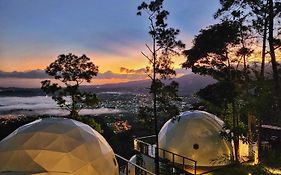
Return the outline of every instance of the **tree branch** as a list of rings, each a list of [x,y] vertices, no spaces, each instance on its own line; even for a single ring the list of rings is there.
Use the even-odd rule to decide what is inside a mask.
[[[150,63],[153,63],[153,60],[148,57],[145,53],[141,52],[144,57],[148,59]]]
[[[153,80],[153,78],[149,73],[145,72],[146,75],[152,80]]]
[[[153,52],[150,47],[146,44],[145,45],[152,54],[153,54]]]

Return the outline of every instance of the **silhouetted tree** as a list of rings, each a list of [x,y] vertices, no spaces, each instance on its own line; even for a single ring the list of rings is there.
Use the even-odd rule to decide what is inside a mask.
[[[154,0],[148,3],[144,2],[138,7],[138,11],[137,15],[145,15],[149,22],[149,32],[148,32],[152,39],[151,46],[145,44],[149,51],[149,54],[142,53],[145,58],[149,61],[149,65],[147,68],[147,74],[151,80],[150,92],[152,95],[153,103],[152,108],[152,116],[154,120],[154,128],[156,136],[156,145],[155,162],[156,164],[155,169],[155,173],[159,175],[159,166],[158,143],[158,112],[162,109],[170,109],[172,108],[176,110],[166,110],[165,112],[173,113],[170,117],[178,113],[178,112],[172,102],[179,99],[177,95],[178,83],[173,82],[168,86],[161,81],[161,79],[165,79],[176,74],[172,66],[173,63],[172,58],[174,56],[179,55],[179,51],[184,48],[185,45],[179,40],[176,38],[180,30],[169,27],[166,21],[169,14],[169,12],[163,9],[163,0]],[[142,108],[147,111],[151,111],[151,110],[147,110],[148,106],[146,108]]]
[[[276,96],[280,98],[281,93],[278,67],[279,65],[276,58],[276,49],[281,48],[281,41],[280,37],[281,33],[280,31],[281,27],[280,25],[281,21],[281,0],[234,0],[230,1],[226,0],[220,0],[221,7],[214,16],[217,17],[221,17],[221,16],[229,18],[237,19],[242,17],[246,19],[249,26],[256,30],[258,35],[260,36],[263,47],[262,50],[261,73],[261,78],[264,79],[265,65],[265,58],[266,54],[270,54],[273,76],[275,83],[275,92]],[[269,51],[267,53],[267,46]]]
[[[237,103],[238,105],[238,95],[237,91],[240,90],[241,84],[247,79],[247,75],[248,66],[247,59],[254,51],[247,45],[245,40],[250,32],[246,26],[243,26],[243,21],[229,21],[227,20],[220,23],[210,26],[206,29],[201,30],[199,34],[195,37],[192,48],[184,52],[187,57],[187,61],[183,65],[183,67],[192,68],[193,72],[211,76],[218,80],[216,84],[208,86],[204,89],[200,90],[197,94],[202,98],[217,106],[231,110],[232,120],[232,125],[231,132],[232,130],[235,152],[235,159],[238,163],[239,137],[239,117]]]
[[[251,113],[248,120],[250,121],[253,113],[257,118],[260,127],[262,123],[271,123],[274,121],[280,122],[281,106],[280,71],[280,64],[277,59],[278,47],[280,50],[281,44],[281,17],[281,0],[234,0],[230,1],[226,0],[220,0],[221,7],[214,16],[231,19],[235,19],[244,18],[248,26],[252,28],[256,33],[251,36],[256,38],[256,42],[262,43],[261,56],[261,66],[260,73],[258,73],[257,69],[253,70],[257,78],[256,82],[251,80],[250,84],[251,88],[255,90],[251,93],[246,94],[248,103],[245,107]],[[270,58],[270,63],[272,67],[272,71],[273,79],[264,73],[266,72],[265,66],[266,64],[265,60],[268,54]],[[250,132],[249,135],[253,135]],[[256,48],[257,51],[259,48]]]
[[[70,118],[77,118],[80,110],[84,108],[93,107],[98,104],[98,100],[95,94],[90,92],[82,92],[79,88],[80,85],[85,82],[90,83],[92,78],[97,75],[98,71],[98,67],[93,63],[90,60],[85,54],[79,57],[70,53],[71,54],[65,55],[63,54],[58,56],[58,58],[46,68],[46,73],[55,78],[56,82],[52,84],[51,80],[45,80],[41,82],[42,86],[41,89],[48,95],[52,96],[52,99],[55,100],[60,107],[69,111],[70,111]]]

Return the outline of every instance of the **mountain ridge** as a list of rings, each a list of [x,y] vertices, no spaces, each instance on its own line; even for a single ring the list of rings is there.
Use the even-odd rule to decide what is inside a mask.
[[[102,85],[85,85],[81,86],[81,90],[96,92],[96,93],[108,91],[124,92],[143,93],[147,93],[149,90],[150,85],[151,81],[149,80],[140,80],[136,81],[132,81],[119,83],[106,84]],[[183,76],[176,78],[164,81],[168,83],[173,80],[177,81],[179,84],[179,94],[182,95],[190,95],[195,92],[201,89],[210,84],[212,84],[216,82],[212,77],[195,74],[191,74],[183,75]],[[14,87],[6,88],[1,88],[0,86],[0,96],[43,96],[45,95],[40,88],[18,88]]]

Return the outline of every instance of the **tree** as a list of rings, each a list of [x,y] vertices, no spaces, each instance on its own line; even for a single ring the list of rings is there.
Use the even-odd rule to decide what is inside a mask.
[[[199,34],[195,38],[191,49],[184,51],[187,59],[182,67],[191,68],[193,72],[197,73],[210,75],[219,81],[216,84],[208,86],[198,92],[199,96],[212,104],[230,110],[232,118],[230,131],[232,131],[234,144],[236,162],[238,163],[239,137],[240,133],[239,122],[238,104],[239,100],[237,91],[241,90],[241,86],[247,79],[248,65],[247,58],[254,52],[247,43],[250,30],[243,24],[243,20],[237,21],[233,21],[225,20],[218,24],[212,25],[205,29],[201,30]]]
[[[60,107],[69,111],[70,111],[70,118],[76,118],[79,116],[78,114],[81,109],[95,106],[99,102],[95,94],[90,92],[82,92],[79,88],[80,85],[85,82],[90,83],[92,78],[97,75],[98,71],[98,67],[94,65],[86,55],[83,55],[79,57],[70,53],[71,54],[65,55],[63,54],[58,56],[58,58],[46,68],[46,73],[54,78],[58,83],[52,83],[51,80],[45,80],[40,83],[42,84],[41,88],[46,94],[52,96],[52,99],[55,100]]]
[[[276,50],[281,47],[280,31],[281,15],[281,0],[234,0],[230,1],[226,0],[220,0],[221,7],[216,13],[215,17],[220,17],[222,16],[235,19],[243,16],[243,18],[247,19],[248,25],[252,27],[256,30],[258,35],[260,36],[263,47],[262,50],[261,73],[261,78],[264,79],[265,65],[265,58],[266,54],[270,54],[273,76],[275,83],[275,93],[277,98],[281,98],[280,79],[278,69],[278,63],[276,57]],[[269,52],[266,51],[267,45]]]
[[[280,121],[281,107],[280,62],[278,63],[277,57],[281,47],[281,31],[280,33],[281,25],[281,0],[234,0],[230,1],[226,0],[220,0],[221,8],[217,12],[215,16],[216,18],[220,17],[224,18],[233,19],[244,18],[248,26],[252,28],[256,33],[251,35],[256,38],[256,42],[262,44],[261,55],[261,65],[260,74],[257,73],[257,69],[253,70],[257,78],[256,81],[251,81],[252,89],[255,89],[253,93],[248,93],[247,96],[248,105],[245,106],[257,117],[259,127],[263,123],[273,123]],[[265,67],[266,63],[265,61],[266,57],[270,57],[270,62],[272,69],[272,77],[267,76]]]
[[[151,47],[146,44],[147,49],[149,50],[149,54],[141,53],[149,61],[149,65],[147,68],[147,74],[151,81],[150,93],[152,94],[153,105],[152,110],[152,116],[154,120],[154,128],[156,136],[155,169],[155,173],[159,175],[159,165],[158,142],[158,113],[160,108],[164,108],[173,106],[173,101],[178,100],[177,92],[178,84],[173,82],[168,86],[160,80],[168,78],[176,74],[172,66],[173,63],[172,58],[174,56],[179,55],[179,51],[184,48],[185,45],[179,40],[177,40],[177,36],[180,30],[169,27],[166,21],[169,14],[169,12],[163,9],[163,0],[154,0],[148,3],[144,2],[138,7],[138,11],[137,15],[146,15],[149,22],[149,32],[148,32],[152,39]]]

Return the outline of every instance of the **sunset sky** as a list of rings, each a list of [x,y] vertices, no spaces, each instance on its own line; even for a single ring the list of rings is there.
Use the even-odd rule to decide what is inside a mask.
[[[56,59],[59,54],[63,54],[72,53],[78,55],[85,54],[92,59],[95,64],[99,66],[100,74],[95,82],[97,84],[112,83],[140,79],[144,77],[133,70],[140,70],[146,66],[147,62],[140,52],[145,50],[145,43],[150,43],[150,39],[147,33],[148,29],[148,24],[145,18],[136,15],[137,7],[142,1],[134,0],[0,0],[0,86],[40,87],[40,79],[45,78],[38,69],[43,69]],[[169,21],[169,25],[177,28],[181,30],[180,39],[190,47],[193,36],[197,34],[200,29],[214,23],[213,15],[218,7],[218,0],[166,0],[165,5],[166,9],[170,12]],[[175,68],[180,68],[180,64],[185,60],[182,58],[177,58],[175,64]],[[185,71],[178,70],[181,74]],[[128,71],[131,75],[126,75]]]

